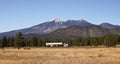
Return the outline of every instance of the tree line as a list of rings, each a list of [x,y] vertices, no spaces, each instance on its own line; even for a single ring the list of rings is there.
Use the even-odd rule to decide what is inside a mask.
[[[115,46],[120,44],[120,36],[116,35],[106,35],[102,37],[95,37],[83,38],[79,38],[65,39],[60,40],[62,39],[40,39],[36,37],[32,37],[31,39],[26,39],[24,38],[22,33],[21,32],[19,33],[14,37],[8,37],[8,39],[5,35],[4,37],[0,39],[0,48],[9,47],[15,47],[19,48],[24,47],[44,47],[46,42],[61,42],[69,44],[69,46],[105,46],[109,47],[114,46],[115,48]]]

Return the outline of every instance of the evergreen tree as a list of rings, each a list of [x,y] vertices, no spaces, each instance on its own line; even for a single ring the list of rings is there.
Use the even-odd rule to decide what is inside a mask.
[[[39,46],[44,46],[45,45],[45,41],[44,43],[43,39],[39,39],[38,42],[38,46],[41,47]]]
[[[7,47],[8,45],[7,37],[5,35],[2,39],[2,47]]]
[[[101,45],[100,42],[99,38],[100,39],[101,38],[93,37],[90,39],[90,41],[93,46],[96,46]]]
[[[24,42],[23,34],[20,32],[16,35],[14,45],[16,47],[18,47],[18,49],[23,46]]]
[[[32,40],[33,46],[38,46],[38,38],[37,37],[33,37]]]
[[[2,48],[2,43],[0,38],[0,48]]]
[[[14,45],[14,38],[13,37],[9,37],[8,40],[8,45],[9,47],[13,47]]]
[[[115,47],[119,41],[119,37],[115,35],[106,35],[104,38],[104,45],[110,47],[110,46],[114,46]]]

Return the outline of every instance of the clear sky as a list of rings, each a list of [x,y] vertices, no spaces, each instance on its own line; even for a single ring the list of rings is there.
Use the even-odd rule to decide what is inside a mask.
[[[0,32],[4,32],[8,31],[13,30],[24,28],[31,27],[31,26],[39,24],[45,22],[54,18],[59,18],[63,20],[67,20],[69,19],[74,20],[85,19],[89,22],[96,24],[100,24],[101,23],[106,22],[114,24],[116,24],[120,25],[120,0],[0,0]]]

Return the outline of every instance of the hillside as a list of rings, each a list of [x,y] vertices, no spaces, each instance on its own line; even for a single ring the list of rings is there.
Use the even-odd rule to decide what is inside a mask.
[[[18,32],[22,32],[25,35],[29,35],[27,34],[34,36],[36,36],[44,38],[69,38],[84,37],[82,38],[89,37],[98,37],[108,34],[115,34],[120,35],[120,27],[119,25],[115,25],[108,23],[103,23],[99,25],[96,25],[89,22],[83,19],[79,20],[71,20],[63,21],[57,18],[54,19],[50,21],[45,22],[31,27],[17,30],[15,30],[7,32],[0,33],[0,38],[4,37],[2,36],[12,37],[10,36],[15,36]]]
[[[27,34],[24,36],[29,38],[35,36],[39,38],[55,39],[66,39],[77,38],[81,38],[96,37],[100,37],[111,34],[112,35],[120,35],[120,29],[119,28],[113,29],[107,29],[97,25],[93,25],[89,26],[73,26],[65,28],[61,28],[56,30],[52,32],[51,33],[38,35],[39,34]]]

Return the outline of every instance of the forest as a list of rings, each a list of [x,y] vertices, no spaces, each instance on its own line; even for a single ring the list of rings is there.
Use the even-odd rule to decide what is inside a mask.
[[[95,37],[83,38],[79,38],[65,39],[41,39],[36,37],[32,37],[29,39],[24,38],[22,33],[20,32],[14,37],[8,37],[4,36],[4,37],[0,39],[0,48],[9,47],[15,47],[19,48],[24,47],[45,47],[45,43],[48,42],[61,42],[69,44],[69,46],[102,46],[111,47],[115,47],[115,46],[120,44],[120,36],[116,35],[106,35],[102,37]]]

